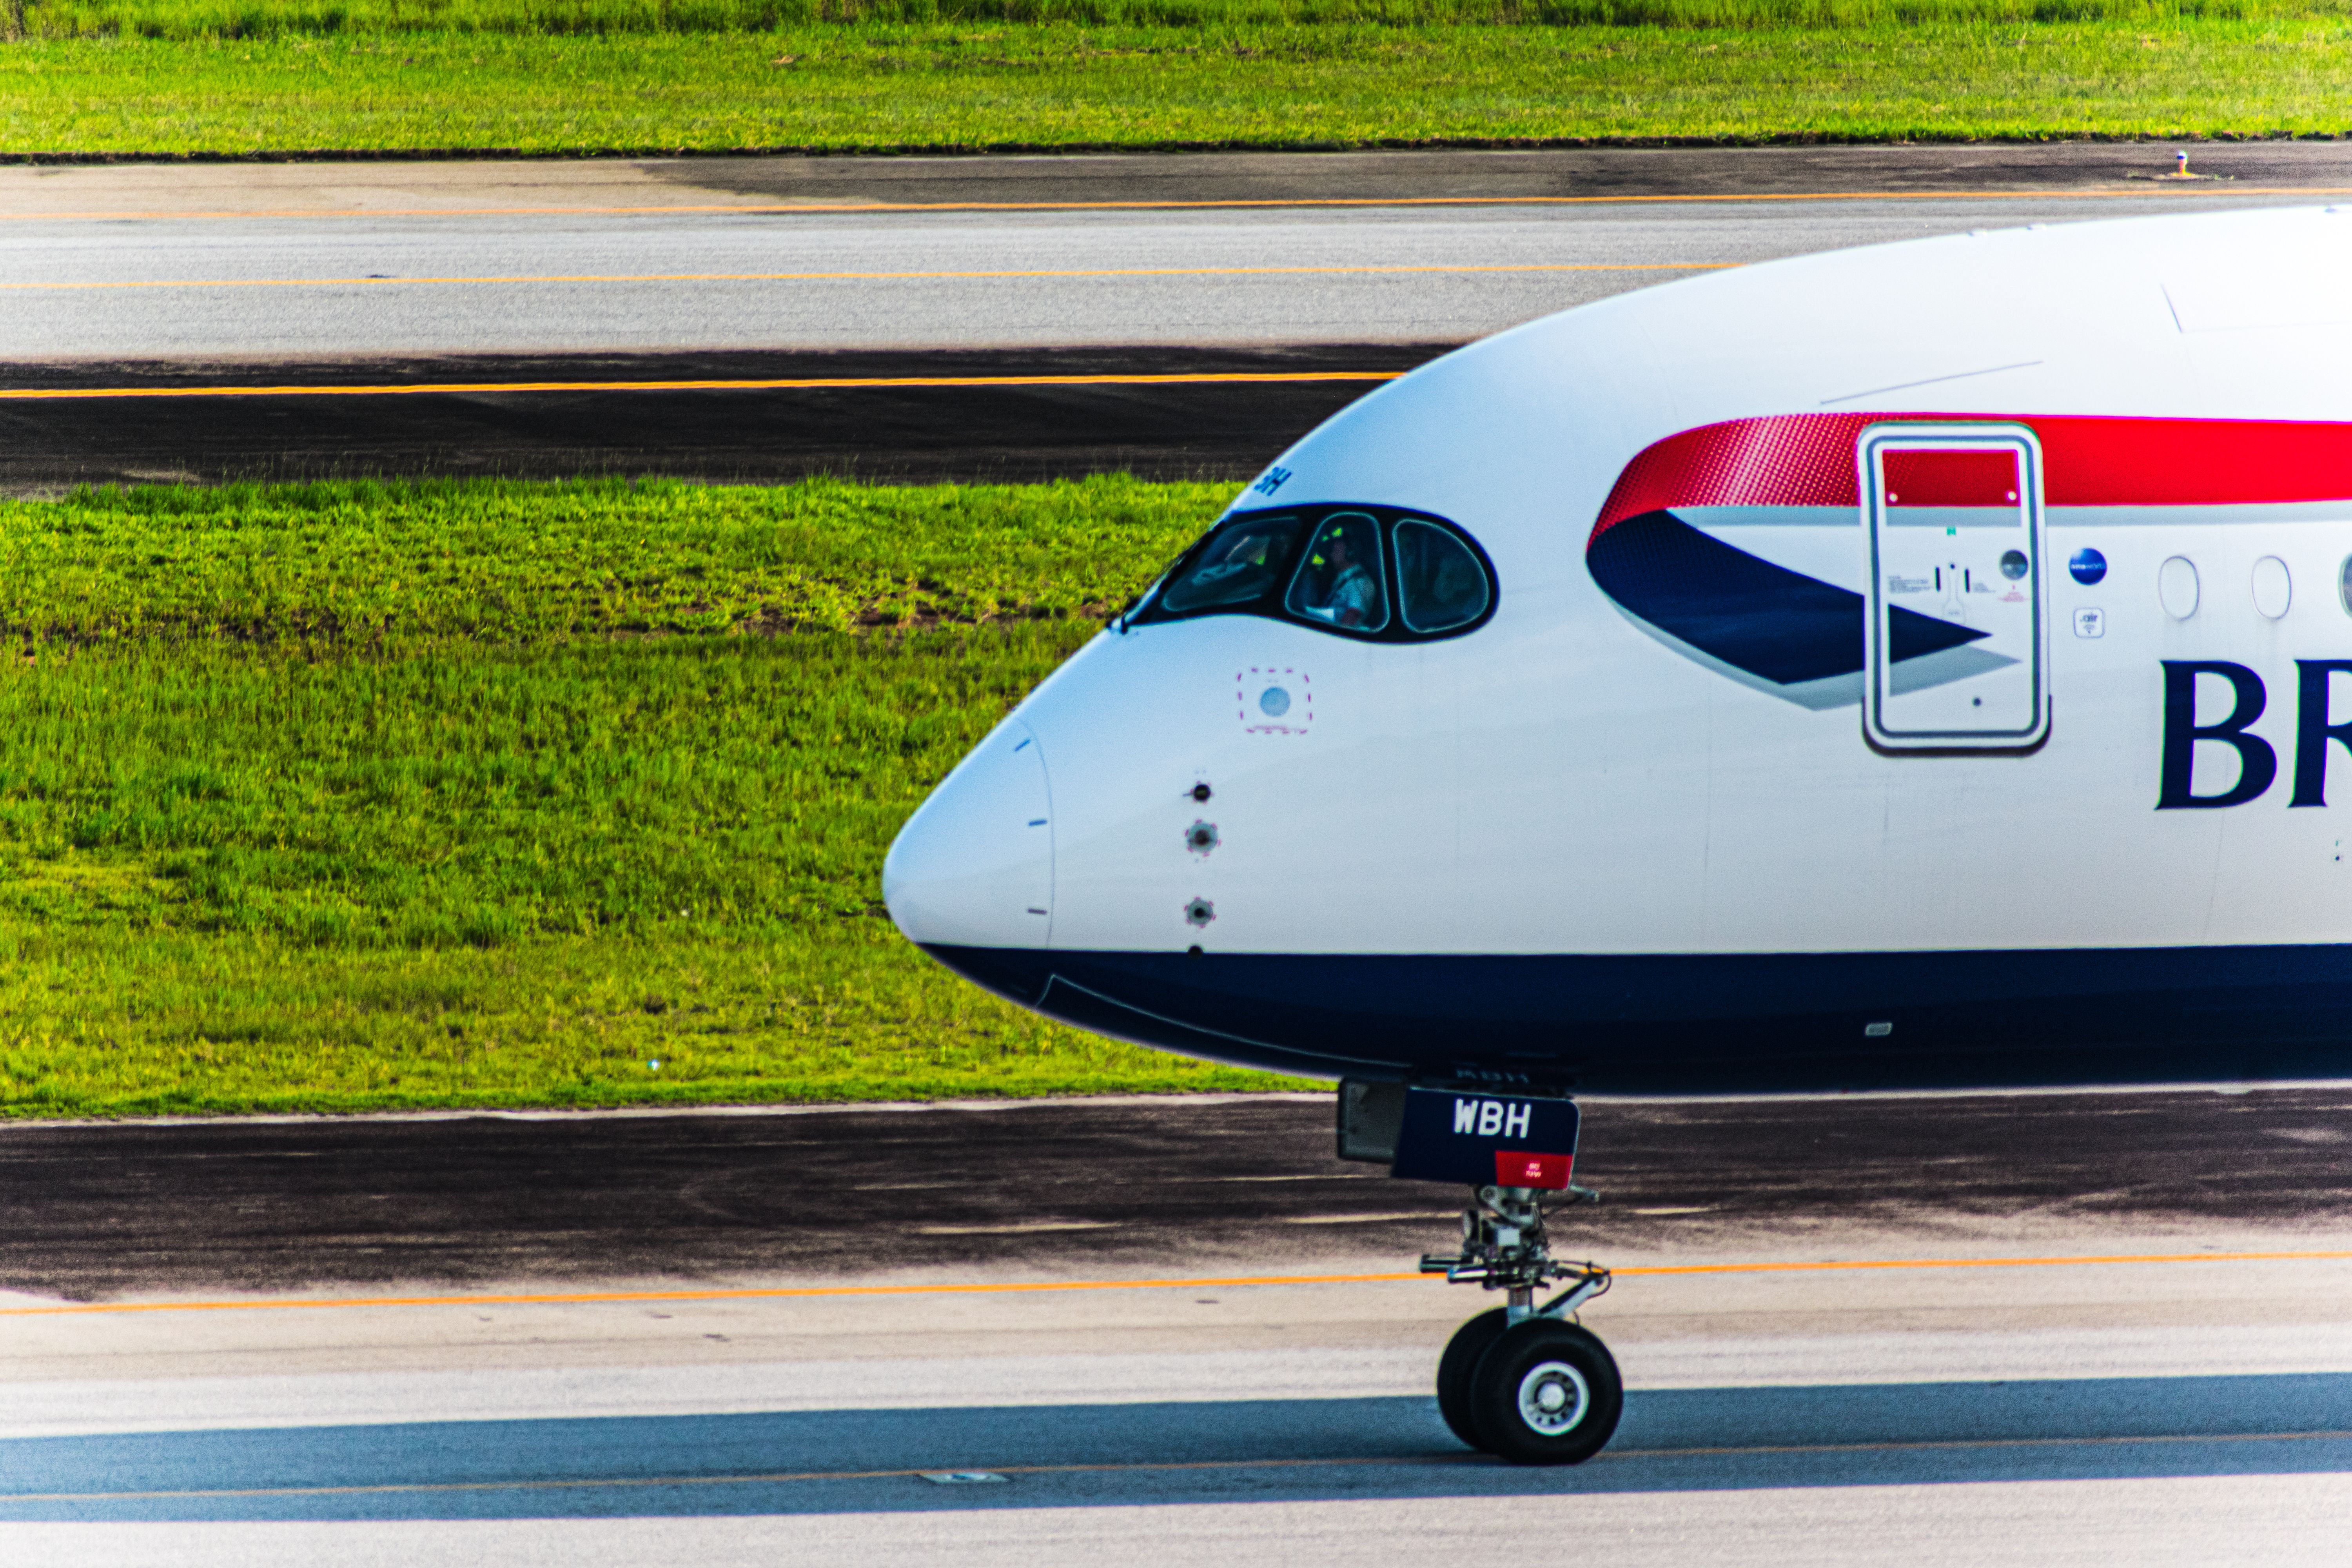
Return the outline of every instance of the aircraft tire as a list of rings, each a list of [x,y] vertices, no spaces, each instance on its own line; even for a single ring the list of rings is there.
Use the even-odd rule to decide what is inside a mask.
[[[1456,1331],[1441,1356],[1435,1378],[1440,1413],[1450,1430],[1465,1444],[1478,1451],[1490,1451],[1479,1434],[1472,1410],[1472,1383],[1484,1355],[1505,1332],[1508,1325],[1507,1310],[1496,1308],[1470,1318]]]
[[[1525,1465],[1580,1464],[1600,1451],[1613,1434],[1622,1412],[1622,1384],[1614,1359],[1598,1338],[1580,1326],[1549,1319],[1532,1319],[1507,1331],[1487,1349],[1471,1380],[1471,1412],[1485,1449],[1510,1462]]]

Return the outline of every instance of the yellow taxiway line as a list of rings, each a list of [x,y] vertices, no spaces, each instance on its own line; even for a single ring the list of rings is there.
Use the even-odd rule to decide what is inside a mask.
[[[1066,386],[1347,383],[1381,383],[1399,379],[1404,371],[1328,371],[1286,373],[1183,373],[1159,374],[1081,374],[668,380],[665,381],[566,381],[430,384],[219,385],[149,387],[0,388],[0,402],[63,401],[135,398],[258,397],[782,390],[921,388],[1059,387]]]
[[[337,1298],[259,1298],[245,1300],[67,1304],[0,1308],[0,1318],[268,1310],[509,1305],[564,1305],[865,1297],[1051,1293],[1078,1291],[1294,1286],[1398,1282],[1439,1279],[1415,1271],[1318,1275],[861,1286],[835,1286]],[[2352,1260],[2352,1249],[2017,1257],[1852,1259],[1638,1266],[1612,1270],[1616,1278],[1978,1268]]]
[[[1003,212],[1055,212],[1554,206],[1616,205],[2040,199],[2126,199],[2168,195],[2294,196],[2319,199],[2352,195],[2352,187],[2275,187],[2238,185],[2231,182],[2152,176],[2101,188],[2034,187],[1987,190],[1852,191],[1504,196],[1202,199],[931,203],[831,202],[744,204],[567,205],[453,207],[186,209],[134,209],[47,212],[0,212],[0,221],[70,222],[577,216],[761,216]]]
[[[592,275],[368,276],[295,279],[196,279],[102,281],[0,282],[0,292],[26,292],[363,287],[570,285],[860,281],[996,280],[1205,277],[1565,273],[1726,270],[1738,263],[1657,263],[1613,264],[1380,265],[1060,269],[838,271]]]

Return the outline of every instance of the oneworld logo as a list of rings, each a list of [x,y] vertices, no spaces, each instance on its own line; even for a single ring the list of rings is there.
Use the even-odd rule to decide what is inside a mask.
[[[1453,1132],[1485,1137],[1503,1136],[1522,1139],[1529,1134],[1533,1107],[1523,1103],[1515,1105],[1494,1100],[1455,1098],[1453,1108]]]
[[[2252,802],[2270,789],[2279,772],[2279,755],[2270,741],[2249,731],[2268,706],[2269,695],[2262,678],[2251,668],[2227,661],[2164,660],[2164,721],[2158,810],[2230,807]],[[2290,807],[2323,806],[2330,742],[2340,742],[2352,756],[2352,714],[2330,723],[2331,679],[2337,674],[2352,676],[2352,659],[2297,660],[2294,756]],[[2193,777],[2200,744],[2226,746],[2234,750],[2239,768],[2237,781],[2227,789],[2205,795],[2195,794]],[[2231,694],[2230,711],[2213,722],[2200,724],[2196,717],[2200,678],[2205,678],[2207,691],[2219,695],[2214,681],[2226,682]]]

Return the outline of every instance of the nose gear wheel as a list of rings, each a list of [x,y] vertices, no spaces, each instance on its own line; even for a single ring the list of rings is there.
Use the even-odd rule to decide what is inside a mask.
[[[1517,1464],[1578,1464],[1605,1447],[1622,1413],[1622,1384],[1613,1359],[1596,1335],[1568,1319],[1577,1307],[1608,1289],[1610,1273],[1592,1264],[1565,1264],[1550,1258],[1539,1195],[1531,1189],[1487,1186],[1475,1189],[1474,1206],[1465,1212],[1463,1247],[1458,1254],[1424,1256],[1422,1270],[1507,1292],[1507,1306],[1488,1310],[1461,1325],[1441,1357],[1436,1381],[1440,1414],[1464,1443]],[[1538,1308],[1534,1293],[1555,1283],[1570,1287]]]
[[[1472,1381],[1483,1356],[1509,1327],[1507,1310],[1497,1307],[1470,1319],[1456,1331],[1442,1354],[1436,1379],[1439,1410],[1449,1429],[1465,1445],[1484,1451],[1486,1447],[1476,1426],[1472,1406]]]
[[[1504,1459],[1522,1465],[1578,1464],[1600,1451],[1613,1433],[1622,1412],[1622,1384],[1613,1359],[1597,1338],[1580,1325],[1535,1317],[1507,1331],[1484,1355],[1471,1383],[1471,1409],[1486,1448]]]

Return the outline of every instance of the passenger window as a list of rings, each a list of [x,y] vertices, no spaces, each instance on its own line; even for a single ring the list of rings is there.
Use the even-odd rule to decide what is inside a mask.
[[[1429,523],[1403,520],[1394,529],[1394,544],[1397,555],[1401,616],[1407,629],[1421,633],[1437,633],[1465,626],[1486,613],[1490,594],[1486,573],[1467,546],[1453,533]]]
[[[1292,614],[1351,631],[1373,632],[1386,626],[1388,616],[1381,575],[1378,524],[1371,516],[1359,511],[1328,515],[1318,525],[1288,589],[1285,605]]]
[[[1271,517],[1247,517],[1234,521],[1208,540],[1202,551],[1180,570],[1160,596],[1160,608],[1175,615],[1243,605],[1265,595],[1273,587],[1301,525],[1296,516],[1282,515]]]

